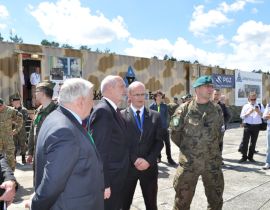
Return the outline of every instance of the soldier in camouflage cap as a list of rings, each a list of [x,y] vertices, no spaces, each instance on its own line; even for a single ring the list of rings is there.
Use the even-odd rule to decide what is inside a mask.
[[[39,131],[43,122],[48,115],[57,108],[57,106],[52,100],[53,93],[53,89],[55,85],[55,83],[48,81],[43,81],[36,86],[36,101],[40,104],[41,104],[35,112],[35,116],[32,122],[30,130],[28,148],[28,154],[27,161],[28,163],[32,163],[35,149],[36,141]],[[33,167],[34,169],[34,164]]]
[[[22,106],[19,94],[18,95],[17,93],[10,96],[10,100],[11,106],[15,108],[16,110],[22,114],[23,118],[23,125],[18,134],[14,135],[13,139],[14,141],[15,147],[15,151],[14,156],[15,154],[15,161],[16,159],[16,155],[19,148],[21,152],[20,153],[22,157],[22,163],[25,164],[26,162],[25,156],[26,154],[26,148],[27,136],[26,132],[25,125],[28,119],[28,113],[27,109],[23,106]]]
[[[174,206],[173,210],[190,209],[190,205],[195,192],[196,185],[200,175],[201,177],[205,188],[205,192],[208,202],[208,209],[221,210],[223,203],[224,180],[221,168],[222,159],[220,150],[219,149],[220,137],[222,133],[223,120],[222,111],[220,106],[210,101],[213,93],[213,86],[211,76],[204,76],[197,79],[193,85],[195,89],[195,98],[189,102],[182,104],[176,111],[171,121],[171,139],[180,149],[179,162],[180,164],[177,170],[174,180],[173,185],[176,192]]]
[[[17,111],[13,108],[5,105],[4,100],[0,98],[0,153],[5,154],[9,165],[12,169],[14,172],[15,168],[15,164],[14,155],[15,148],[13,140],[13,136],[17,134],[20,130],[23,124],[23,121],[22,114]]]

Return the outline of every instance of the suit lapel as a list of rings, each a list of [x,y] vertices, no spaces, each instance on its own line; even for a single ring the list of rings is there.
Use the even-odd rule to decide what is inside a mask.
[[[144,108],[144,117],[143,130],[144,132],[147,131],[147,130],[149,126],[149,114],[150,116],[149,111],[147,108]]]

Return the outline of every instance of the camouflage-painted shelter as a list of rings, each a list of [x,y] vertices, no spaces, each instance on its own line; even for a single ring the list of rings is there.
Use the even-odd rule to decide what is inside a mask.
[[[234,70],[215,67],[203,66],[199,64],[192,64],[183,62],[143,58],[120,55],[91,52],[84,50],[67,49],[36,45],[24,44],[19,44],[4,42],[0,42],[0,96],[7,100],[11,94],[18,92],[22,96],[25,104],[30,104],[31,96],[29,84],[29,79],[30,75],[34,70],[35,66],[41,67],[41,76],[42,80],[49,79],[58,82],[66,78],[81,76],[95,84],[95,95],[98,100],[100,81],[108,74],[120,75],[127,81],[140,80],[146,85],[150,100],[153,92],[160,89],[165,93],[167,102],[172,101],[173,97],[180,97],[189,92],[193,93],[192,84],[197,77],[201,75],[211,75],[212,73],[234,75]],[[263,74],[263,103],[265,104],[269,98],[270,94],[270,84],[269,75]],[[227,96],[226,104],[234,105],[234,101],[235,93],[234,89],[225,89],[221,91]]]

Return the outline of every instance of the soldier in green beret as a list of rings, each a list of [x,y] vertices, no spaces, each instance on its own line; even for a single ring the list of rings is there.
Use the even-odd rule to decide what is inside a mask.
[[[14,158],[14,156],[15,148],[13,140],[13,136],[17,134],[20,130],[23,124],[23,121],[22,114],[13,108],[9,106],[5,105],[4,101],[1,97],[0,100],[0,153],[4,155],[6,155],[7,160],[9,165],[14,172],[16,164]]]
[[[222,163],[221,153],[219,147],[221,134],[222,136],[223,118],[222,111],[219,105],[215,104],[211,100],[213,92],[213,86],[211,76],[202,76],[196,80],[193,86],[195,89],[195,98],[189,102],[182,104],[176,111],[171,121],[171,140],[180,148],[179,165],[174,180],[173,185],[176,192],[174,206],[174,210],[180,210],[190,209],[191,202],[194,195],[199,176],[201,176],[205,188],[205,192],[208,202],[208,209],[222,210],[223,200],[224,181],[223,174],[221,169]]]
[[[52,101],[53,91],[54,85],[56,84],[49,81],[43,81],[36,86],[36,101],[40,104],[41,104],[38,108],[35,113],[35,116],[32,122],[30,130],[28,145],[28,155],[27,160],[28,164],[33,162],[33,157],[34,155],[36,142],[39,131],[43,122],[48,115],[57,108],[57,105]],[[34,168],[34,163],[33,165],[33,170]]]
[[[14,134],[13,139],[15,146],[15,153],[14,151],[15,159],[16,161],[16,155],[19,148],[20,148],[20,153],[22,157],[22,163],[25,164],[26,162],[25,156],[27,147],[26,148],[27,136],[25,126],[26,123],[28,119],[28,112],[26,108],[21,104],[21,100],[19,94],[18,95],[17,93],[10,96],[10,102],[12,107],[22,114],[23,118],[23,125],[19,132],[15,135]]]

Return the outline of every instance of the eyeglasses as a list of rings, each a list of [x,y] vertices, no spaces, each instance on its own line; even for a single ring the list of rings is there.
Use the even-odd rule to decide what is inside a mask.
[[[140,93],[142,94],[133,94],[134,97],[145,97],[146,94],[144,93]]]
[[[255,99],[249,99],[252,101],[256,101],[256,97]]]

